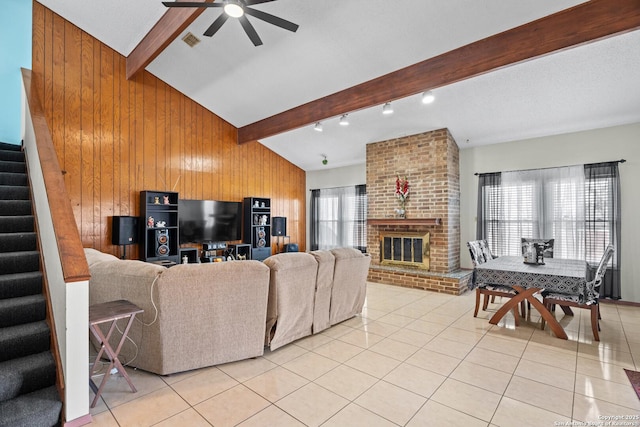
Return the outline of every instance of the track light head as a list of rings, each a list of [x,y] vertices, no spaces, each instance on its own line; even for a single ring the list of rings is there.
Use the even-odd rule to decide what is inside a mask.
[[[432,103],[435,99],[435,96],[432,91],[425,91],[422,95],[422,103],[424,104],[428,104]]]
[[[393,113],[394,111],[392,106],[390,102],[388,102],[384,104],[382,113],[386,115],[394,114]]]
[[[342,126],[347,126],[349,125],[348,114],[343,114],[340,119],[339,124]]]
[[[327,165],[328,163],[327,156],[323,154],[322,153],[323,158],[322,163],[323,165]]]
[[[323,130],[323,126],[321,122],[316,122],[314,126],[314,130],[320,132],[324,131]]]

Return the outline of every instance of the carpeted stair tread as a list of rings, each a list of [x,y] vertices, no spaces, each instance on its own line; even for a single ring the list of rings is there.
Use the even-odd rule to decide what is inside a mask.
[[[22,162],[26,161],[25,160],[24,152],[20,151],[10,150],[4,150],[0,149],[0,160],[7,161]]]
[[[0,216],[0,233],[9,233],[30,232],[34,232],[34,217],[31,215],[23,215],[19,216]]]
[[[30,323],[45,320],[46,314],[46,303],[43,295],[40,294],[0,300],[0,328],[13,326],[21,324]]]
[[[32,272],[27,272],[11,274],[0,274],[0,299],[14,298],[42,293],[42,283],[43,276],[40,271],[30,271]]]
[[[37,235],[33,232],[22,232],[20,233],[0,233],[0,252],[32,251],[37,250]]]
[[[13,185],[24,186],[28,185],[28,179],[26,174],[22,173],[0,172],[0,185]]]
[[[24,153],[21,146],[0,142],[0,426],[60,426],[62,402],[56,386],[57,368],[51,352],[51,331],[47,322],[47,304],[43,289],[43,274],[40,270],[40,258],[28,177]]]
[[[32,271],[38,271],[39,269],[40,256],[38,251],[22,251],[20,252],[12,252],[0,253],[0,271],[4,274],[11,274]]]
[[[0,329],[0,362],[27,356],[34,353],[40,353],[50,349],[50,329],[45,321],[37,322],[13,326]]]
[[[14,399],[0,403],[0,427],[23,427],[46,426],[54,426],[59,424],[60,420],[60,413],[62,406],[56,386],[52,386],[28,394],[22,395]]]
[[[30,200],[30,190],[28,186],[10,185],[0,185],[0,200]]]
[[[0,216],[17,216],[32,215],[32,206],[30,200],[0,200]]]
[[[54,359],[50,351],[46,351],[21,358],[10,360],[0,363],[0,402],[15,398],[21,394],[25,394],[54,385],[56,380]]]
[[[13,144],[4,142],[0,142],[0,150],[20,151],[22,151],[22,146],[18,144]]]
[[[26,173],[26,166],[25,162],[20,162],[4,160],[0,160],[0,172],[22,173]]]

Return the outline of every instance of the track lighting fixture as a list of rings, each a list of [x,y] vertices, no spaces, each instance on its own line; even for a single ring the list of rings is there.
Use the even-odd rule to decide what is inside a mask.
[[[348,114],[343,114],[340,119],[339,124],[343,126],[348,126],[349,124],[348,118]]]
[[[422,103],[424,104],[428,104],[432,103],[435,99],[435,97],[432,91],[425,91],[422,95]]]
[[[388,102],[384,104],[382,113],[386,115],[394,114],[393,113],[393,108],[390,102]]]
[[[323,131],[323,126],[321,122],[316,122],[313,129],[316,131],[321,132]]]
[[[323,158],[322,163],[323,165],[327,165],[328,163],[327,156],[323,154],[322,153]]]

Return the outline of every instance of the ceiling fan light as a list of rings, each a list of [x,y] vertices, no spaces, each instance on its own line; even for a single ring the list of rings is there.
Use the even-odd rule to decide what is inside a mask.
[[[382,113],[386,115],[394,114],[393,113],[394,111],[392,106],[390,102],[388,102],[384,104]]]
[[[236,18],[238,18],[244,15],[244,10],[240,4],[233,2],[229,2],[225,4],[224,8],[224,12],[231,17]]]
[[[314,129],[315,131],[322,132],[323,130],[323,126],[321,122],[317,122],[316,124],[315,122]]]
[[[435,96],[432,91],[425,91],[422,95],[422,103],[424,104],[428,104],[432,103],[435,99]]]
[[[342,126],[347,126],[349,125],[348,114],[345,114],[341,116],[339,123]]]

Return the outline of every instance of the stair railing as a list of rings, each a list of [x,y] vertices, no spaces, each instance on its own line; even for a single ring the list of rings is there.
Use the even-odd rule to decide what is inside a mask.
[[[88,284],[90,276],[89,269],[51,135],[37,91],[35,79],[31,70],[23,69],[23,143],[32,193],[34,212],[43,266],[45,293],[51,318],[48,319],[52,332],[52,350],[58,363],[58,386],[62,393],[64,422],[80,425],[91,420],[89,408]]]

